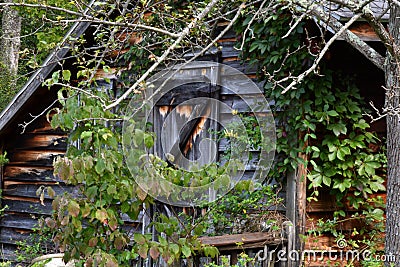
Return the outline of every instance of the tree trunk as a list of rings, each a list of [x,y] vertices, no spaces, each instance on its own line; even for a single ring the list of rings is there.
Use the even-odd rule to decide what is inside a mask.
[[[9,7],[5,7],[3,10],[2,19],[2,27],[1,50],[1,58],[2,64],[1,69],[6,72],[12,77],[16,77],[18,69],[18,64],[20,41],[20,36],[21,20],[19,16],[17,11]],[[11,0],[5,0],[5,2],[11,2]]]
[[[396,260],[393,266],[400,266],[400,178],[400,114],[391,114],[390,111],[387,117],[387,156],[388,160],[387,165],[387,186],[386,227],[385,250],[386,256],[390,255],[394,255]],[[388,54],[385,68],[386,84],[387,89],[385,106],[390,110],[397,110],[400,106],[400,76],[399,65],[400,52],[397,47],[400,43],[400,8],[393,6],[390,13],[389,28],[390,34],[395,43],[396,56]],[[386,266],[391,266],[392,262],[385,262]]]

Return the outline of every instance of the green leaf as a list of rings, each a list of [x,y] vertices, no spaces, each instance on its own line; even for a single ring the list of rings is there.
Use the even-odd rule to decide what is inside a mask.
[[[159,243],[163,246],[168,246],[168,241],[164,238],[160,236],[159,237]]]
[[[75,201],[71,200],[68,205],[68,211],[71,216],[76,217],[78,216],[80,211],[80,207],[78,203]]]
[[[173,243],[169,245],[170,250],[173,254],[178,255],[180,250],[179,251],[179,246],[176,244]]]
[[[339,115],[335,110],[331,110],[326,112],[327,114],[328,115],[332,117],[339,116]]]
[[[93,186],[89,187],[86,191],[87,197],[90,199],[95,199],[98,195],[98,187],[96,186]]]
[[[92,137],[93,132],[91,131],[83,131],[80,136],[81,139],[87,139]]]
[[[96,219],[103,223],[105,223],[108,218],[108,215],[106,210],[102,209],[98,210],[97,210],[95,214]]]
[[[185,257],[188,258],[191,256],[191,250],[188,246],[184,245],[183,247],[182,245],[182,252]]]
[[[148,249],[148,247],[146,243],[145,245],[143,245],[139,247],[139,251],[138,252],[140,256],[144,259],[148,258],[147,257]]]
[[[331,178],[327,176],[323,176],[323,184],[327,185],[325,186],[330,186],[331,184]]]
[[[154,143],[154,140],[152,135],[147,133],[145,133],[144,136],[144,143],[147,148],[149,148],[153,147]]]
[[[310,175],[308,175],[309,180],[312,182],[311,186],[316,187],[320,187],[322,183],[322,175],[319,173],[312,172]]]
[[[337,156],[337,152],[335,151],[333,152],[328,154],[328,157],[329,161],[334,161],[335,160]]]
[[[345,124],[341,123],[335,123],[333,124],[329,124],[327,127],[328,130],[332,130],[335,135],[338,136],[341,134],[345,134],[347,133],[347,129]]]
[[[208,257],[215,258],[219,253],[218,249],[216,247],[208,246],[206,247],[204,247],[203,252],[206,257]]]
[[[56,194],[52,187],[50,186],[47,187],[47,192],[50,198],[54,198]]]
[[[146,239],[142,234],[136,233],[134,235],[134,241],[135,241],[140,245],[142,245],[146,243]]]
[[[344,151],[340,148],[339,148],[336,155],[338,159],[344,161],[345,159],[345,155]]]
[[[52,77],[52,79],[51,77],[53,83],[58,83],[60,75],[60,71],[55,71],[57,72],[53,72]]]
[[[132,137],[133,137],[133,142],[135,146],[139,146],[143,143],[144,135],[144,131],[140,129],[135,129],[135,131]]]
[[[69,70],[63,70],[62,73],[63,80],[68,81],[70,81],[71,73]]]
[[[106,167],[104,160],[100,158],[101,159],[98,159],[96,164],[95,169],[96,172],[101,175],[101,173],[102,175]]]

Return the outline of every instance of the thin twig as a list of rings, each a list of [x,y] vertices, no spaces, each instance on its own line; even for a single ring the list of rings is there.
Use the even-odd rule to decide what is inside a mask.
[[[353,23],[361,17],[361,14],[359,14],[354,16],[344,25],[343,26],[340,31],[337,32],[326,44],[319,54],[318,58],[316,59],[311,67],[301,74],[291,82],[291,84],[285,88],[282,92],[282,94],[286,93],[288,91],[303,80],[306,77],[318,67],[319,63],[322,59],[325,54],[336,39],[337,39],[341,36],[343,32],[347,30],[351,25]]]

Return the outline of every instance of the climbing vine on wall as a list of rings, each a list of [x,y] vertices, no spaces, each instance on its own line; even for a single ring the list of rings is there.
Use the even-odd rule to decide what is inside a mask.
[[[283,38],[291,27],[292,17],[287,9],[280,8],[273,14],[266,15],[255,22],[249,17],[236,27],[239,34],[249,28],[252,34],[241,41],[245,46],[241,57],[259,68],[258,78],[264,82],[265,96],[273,101],[273,109],[279,122],[277,130],[277,153],[279,158],[271,175],[279,179],[296,169],[299,164],[305,165],[307,169],[308,191],[309,201],[317,201],[321,192],[327,191],[336,197],[337,210],[331,220],[320,220],[318,229],[313,233],[331,232],[338,238],[343,237],[343,232],[338,231],[338,223],[349,220],[358,220],[364,223],[364,229],[353,234],[352,240],[361,239],[361,241],[351,243],[355,246],[362,244],[372,245],[370,241],[379,239],[378,233],[383,231],[383,200],[379,197],[373,197],[374,193],[384,191],[384,169],[386,160],[382,146],[376,134],[369,131],[370,125],[363,116],[367,111],[363,105],[363,100],[353,78],[336,70],[335,74],[322,63],[317,73],[307,78],[294,89],[282,94],[284,83],[279,84],[275,81],[283,80],[290,75],[297,76],[313,63],[313,52],[318,51],[318,44],[324,40],[310,37],[306,23],[300,23],[293,28],[289,35]],[[350,208],[358,212],[345,212]]]

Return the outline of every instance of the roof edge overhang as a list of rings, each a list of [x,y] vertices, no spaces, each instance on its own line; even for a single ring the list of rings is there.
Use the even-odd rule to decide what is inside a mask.
[[[0,114],[0,133],[3,132],[15,117],[18,111],[23,107],[42,84],[49,75],[56,67],[60,60],[64,58],[69,51],[71,40],[79,38],[87,30],[91,23],[87,21],[76,21],[64,37],[61,43],[45,60],[42,65],[29,79],[22,88]],[[88,8],[85,12],[85,15],[94,2],[96,0],[92,0]]]

